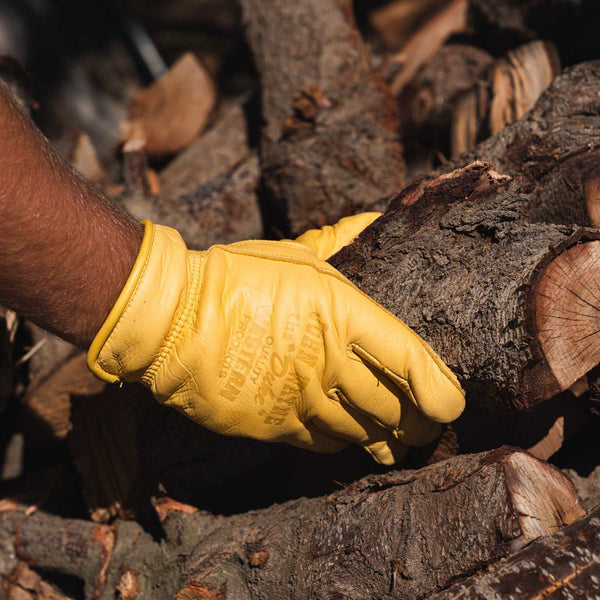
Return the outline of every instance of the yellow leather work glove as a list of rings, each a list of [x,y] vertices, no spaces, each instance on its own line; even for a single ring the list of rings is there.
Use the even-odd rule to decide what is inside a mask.
[[[351,243],[361,232],[378,218],[383,213],[375,212],[367,212],[343,218],[332,226],[326,226],[320,229],[312,229],[307,231],[295,239],[295,241],[303,244],[310,248],[319,259],[326,260],[332,256],[345,246]]]
[[[323,452],[335,452],[351,441],[364,447],[379,463],[392,464],[404,455],[404,444],[419,445],[436,437],[440,423],[457,419],[464,406],[464,395],[456,378],[424,341],[302,244],[295,242],[251,241],[211,247],[208,251],[189,251],[177,231],[145,222],[146,231],[139,255],[123,291],[88,352],[88,366],[99,377],[109,382],[140,381],[150,388],[159,402],[177,409],[205,427],[222,434],[285,442]]]

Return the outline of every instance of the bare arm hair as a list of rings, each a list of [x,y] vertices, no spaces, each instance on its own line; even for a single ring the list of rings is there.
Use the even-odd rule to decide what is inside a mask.
[[[89,345],[108,314],[123,286],[134,263],[143,235],[142,227],[117,207],[94,185],[87,181],[54,152],[46,139],[13,99],[9,90],[0,81],[0,303],[48,330],[82,347]]]

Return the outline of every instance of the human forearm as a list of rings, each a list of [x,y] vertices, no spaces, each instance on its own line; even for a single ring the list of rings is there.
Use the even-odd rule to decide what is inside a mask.
[[[16,105],[4,85],[0,85],[0,303],[64,338],[81,346],[88,346],[117,298],[134,263],[143,233],[141,227],[107,200],[100,191],[82,178],[52,150],[47,141]]]

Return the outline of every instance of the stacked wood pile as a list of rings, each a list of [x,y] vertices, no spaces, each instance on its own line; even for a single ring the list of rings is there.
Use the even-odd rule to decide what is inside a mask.
[[[324,457],[282,446],[216,436],[160,405],[141,386],[106,386],[87,373],[84,354],[7,311],[0,310],[0,446],[3,458],[0,486],[0,597],[12,600],[127,599],[241,599],[600,598],[600,420],[599,265],[600,257],[600,59],[593,22],[599,12],[594,0],[379,0],[375,2],[340,0],[178,0],[168,3],[134,0],[131,15],[109,8],[84,19],[78,2],[62,13],[41,2],[8,3],[0,12],[0,26],[29,33],[24,37],[5,35],[4,47],[30,69],[34,84],[13,59],[0,60],[0,74],[65,157],[133,215],[176,227],[193,248],[251,238],[291,236],[363,210],[381,210],[385,214],[329,262],[426,339],[457,374],[467,392],[467,410],[435,443],[411,451],[405,464],[391,470],[375,465],[359,448]],[[131,23],[147,27],[171,68],[152,82],[131,49]],[[44,30],[42,47],[52,44],[63,67],[49,66],[36,42],[42,15],[58,26]]]

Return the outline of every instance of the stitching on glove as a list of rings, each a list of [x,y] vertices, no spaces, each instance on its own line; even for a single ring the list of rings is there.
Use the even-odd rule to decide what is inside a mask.
[[[157,357],[147,370],[142,378],[142,382],[148,385],[152,384],[157,372],[180,337],[184,326],[197,304],[197,298],[200,292],[199,280],[202,269],[202,263],[200,254],[195,252],[192,256],[192,276],[188,289],[194,292],[189,294],[183,309],[177,318],[168,336]]]
[[[353,342],[348,345],[349,349],[354,352],[361,358],[361,352],[364,356],[364,360],[368,362],[375,368],[381,371],[391,379],[404,392],[416,407],[420,407],[418,404],[407,379],[403,377],[391,369],[382,364],[377,358],[363,348],[360,344]],[[394,381],[394,378],[398,378],[399,382]],[[360,353],[355,351],[360,349]]]
[[[136,296],[140,294],[141,284],[147,272],[150,263],[150,259],[155,245],[156,235],[155,231],[153,228],[149,247],[144,262],[143,266],[136,284],[123,310],[119,316],[99,353],[96,361],[106,372],[110,374],[104,367],[103,362],[100,357],[103,351],[121,324],[124,318],[130,309]],[[122,357],[118,360],[114,353],[111,352],[117,364],[117,372],[116,374],[120,379],[123,372]]]
[[[343,392],[341,389],[336,387],[337,388],[331,388],[327,393],[327,395],[331,400],[336,401],[341,405],[343,404],[367,418],[385,430],[392,433],[397,429],[383,423],[374,415],[365,411],[350,401],[348,397]],[[402,417],[402,405],[400,399],[398,399],[400,406],[400,413]],[[331,394],[335,395],[334,399]]]

